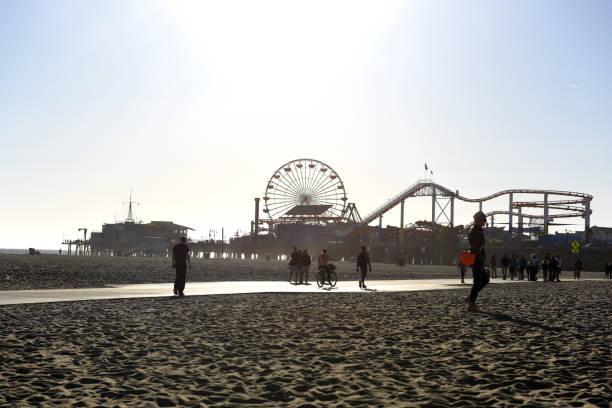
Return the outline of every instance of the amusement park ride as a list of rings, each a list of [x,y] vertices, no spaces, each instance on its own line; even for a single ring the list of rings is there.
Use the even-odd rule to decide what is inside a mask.
[[[455,201],[477,203],[479,210],[483,211],[483,203],[503,196],[509,198],[507,207],[486,212],[491,227],[495,227],[495,217],[507,216],[507,222],[498,222],[509,226],[506,232],[499,228],[493,232],[501,232],[501,241],[508,240],[511,246],[515,227],[521,241],[525,232],[548,236],[549,225],[560,225],[554,220],[579,217],[584,219],[585,232],[581,239],[585,243],[591,240],[590,216],[592,195],[583,193],[552,190],[518,189],[505,190],[480,198],[468,198],[429,179],[419,180],[362,218],[355,204],[348,201],[345,185],[337,172],[327,164],[316,159],[302,158],[285,163],[273,172],[266,185],[263,197],[255,198],[255,214],[250,234],[234,237],[226,247],[223,238],[189,243],[192,250],[203,255],[213,253],[215,257],[234,257],[246,254],[256,257],[258,253],[282,256],[287,248],[297,244],[314,250],[324,245],[333,246],[336,253],[351,254],[357,243],[368,243],[378,259],[390,259],[391,250],[402,252],[420,239],[424,240],[441,226],[455,227]],[[124,222],[102,225],[102,232],[92,232],[88,240],[86,228],[82,239],[64,241],[70,255],[74,245],[76,254],[126,256],[166,254],[179,238],[186,235],[191,228],[168,221],[135,222],[132,211],[133,202],[130,195],[128,215]],[[431,196],[431,228],[427,227],[428,221],[418,223],[417,229],[411,228],[412,239],[405,241],[405,205],[407,198]],[[400,205],[399,227],[382,228],[383,215]],[[444,247],[445,253],[440,252],[440,264],[444,255],[449,262],[456,254],[453,248]],[[527,213],[525,209],[537,209],[539,214]],[[535,200],[524,201],[524,196],[535,196]],[[379,226],[369,226],[377,219]],[[264,216],[260,220],[260,203]],[[528,227],[524,229],[524,220],[528,220]]]
[[[351,224],[355,227],[366,226],[378,219],[381,229],[383,215],[398,205],[400,206],[400,234],[403,241],[405,199],[416,197],[431,196],[431,222],[432,228],[437,224],[453,227],[455,223],[454,210],[455,200],[471,203],[478,203],[479,210],[482,211],[483,203],[502,196],[508,196],[508,209],[486,211],[491,226],[495,226],[495,216],[502,215],[508,216],[508,232],[513,236],[515,216],[518,234],[524,233],[524,219],[529,220],[530,230],[539,229],[545,236],[555,219],[577,217],[584,218],[585,232],[585,241],[589,241],[590,220],[592,195],[577,192],[534,189],[513,189],[503,190],[481,198],[468,198],[460,195],[458,190],[453,191],[428,179],[418,181],[362,218],[360,216],[354,203],[348,202],[344,184],[336,171],[330,166],[318,160],[304,158],[291,161],[278,168],[268,180],[263,198],[265,219],[259,221],[259,199],[256,199],[256,216],[253,233],[257,236],[260,231],[274,232],[281,224],[333,226]],[[532,201],[514,201],[515,195],[533,195],[543,199]],[[522,210],[528,208],[543,209],[543,214],[529,214]],[[267,228],[260,229],[259,224],[267,224]]]

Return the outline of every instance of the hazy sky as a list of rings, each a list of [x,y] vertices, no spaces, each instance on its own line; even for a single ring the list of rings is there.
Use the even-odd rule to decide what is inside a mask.
[[[434,170],[433,180],[472,198],[508,188],[545,188],[593,193],[591,225],[612,226],[612,79],[612,1],[385,1],[381,2],[287,1],[55,1],[1,0],[0,7],[0,247],[58,248],[63,237],[78,237],[78,227],[100,230],[102,223],[125,218],[130,187],[140,205],[134,209],[140,220],[169,220],[196,228],[193,237],[208,236],[210,228],[249,231],[254,197],[262,197],[267,181],[281,164],[306,156],[329,163],[343,179],[348,197],[364,215],[423,176],[424,162]],[[414,199],[407,203],[407,222],[430,217],[430,199]],[[457,224],[469,221],[476,205],[457,205]],[[485,204],[485,210],[507,209],[507,199]],[[384,224],[400,224],[397,210],[384,219]],[[582,230],[582,220],[575,219],[568,229]]]

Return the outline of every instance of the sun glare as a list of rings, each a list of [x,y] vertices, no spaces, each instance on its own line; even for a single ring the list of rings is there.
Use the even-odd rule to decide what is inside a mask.
[[[377,39],[393,22],[399,3],[390,2],[383,5],[363,2],[337,2],[305,3],[278,1],[254,2],[243,1],[213,2],[187,1],[167,1],[165,5],[193,48],[198,52],[207,68],[216,79],[240,88],[250,88],[260,94],[274,96],[281,95],[288,89],[296,93],[296,86],[307,90],[314,86],[319,86],[339,75],[348,64],[355,66],[366,62],[371,50]]]

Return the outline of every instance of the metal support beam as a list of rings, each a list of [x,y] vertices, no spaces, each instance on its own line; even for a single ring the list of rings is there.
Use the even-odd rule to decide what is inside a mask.
[[[431,224],[432,232],[435,226],[436,216],[435,217],[436,209],[436,191],[435,187],[433,187],[432,196],[432,226]]]
[[[402,200],[400,206],[400,243],[403,244],[404,238],[404,210],[405,200]]]
[[[453,228],[454,226],[454,198],[452,195],[450,198],[450,219],[450,227]]]
[[[509,196],[509,232],[510,246],[512,246],[513,223],[513,193],[510,193]]]
[[[495,221],[493,213],[491,216],[491,227],[494,227],[495,224],[494,223]]]
[[[522,206],[518,207],[518,209],[519,214],[518,217],[518,230],[520,241],[522,241],[523,235],[523,221],[522,210]]]
[[[548,235],[548,226],[549,222],[548,217],[548,193],[544,193],[544,220],[543,233],[544,235]]]
[[[590,242],[591,237],[590,228],[590,203],[591,199],[587,198],[584,203],[585,207],[585,233],[584,238],[586,242]],[[606,241],[605,241],[607,244],[607,237],[606,235]]]
[[[479,204],[479,211],[482,211],[482,201],[480,201]]]
[[[259,206],[260,198],[258,197],[256,198],[255,199],[255,211],[254,230],[254,235],[257,236],[258,236],[259,224]]]

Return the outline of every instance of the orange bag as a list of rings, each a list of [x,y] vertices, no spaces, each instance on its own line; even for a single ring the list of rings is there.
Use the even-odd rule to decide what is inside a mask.
[[[475,263],[476,255],[472,253],[467,251],[463,251],[460,255],[459,260],[461,263],[467,266],[471,266]]]

